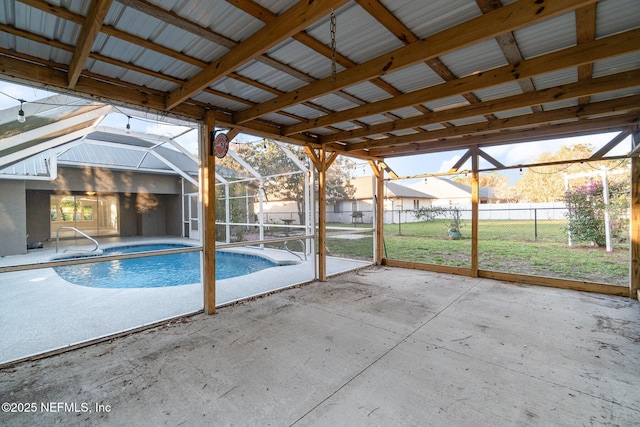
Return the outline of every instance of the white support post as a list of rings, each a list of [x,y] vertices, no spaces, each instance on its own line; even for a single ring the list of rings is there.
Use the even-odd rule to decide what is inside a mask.
[[[609,202],[609,193],[608,178],[606,169],[604,169],[601,174],[603,188],[604,208],[605,235],[606,243],[606,252],[612,252],[611,231],[610,221]]]
[[[225,222],[226,220],[225,229],[225,241],[226,243],[230,243],[230,220],[231,222],[230,213],[230,209],[229,190],[229,186],[228,182],[225,182],[224,187],[225,185]]]
[[[261,180],[259,183],[258,196],[259,194],[259,238],[260,240],[264,240],[264,215],[263,206],[264,192],[263,183]],[[264,247],[263,243],[259,246]]]
[[[567,228],[568,246],[571,247],[572,245],[572,240],[570,228],[571,218],[570,213],[570,209],[569,212],[569,217],[568,219],[569,223]],[[565,188],[566,193],[570,190],[569,185],[569,177],[566,173],[564,176]]]

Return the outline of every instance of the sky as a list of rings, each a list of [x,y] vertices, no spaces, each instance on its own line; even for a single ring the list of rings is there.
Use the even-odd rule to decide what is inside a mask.
[[[582,137],[558,139],[543,141],[535,141],[514,145],[505,145],[489,147],[482,149],[505,165],[510,166],[531,163],[541,154],[545,152],[555,152],[563,146],[568,146],[580,143],[587,143],[592,145],[597,149],[611,140],[617,133],[605,133]],[[459,160],[464,153],[464,149],[439,153],[386,159],[386,163],[401,177],[446,172]],[[4,81],[0,81],[0,110],[19,106],[21,98],[27,102],[35,102],[39,99],[56,94],[31,87],[19,85]],[[130,123],[132,132],[139,132],[171,137],[184,133],[189,128],[160,123],[154,120],[132,117]],[[127,115],[117,112],[109,115],[101,122],[101,126],[125,129],[127,122]],[[191,152],[197,152],[197,130],[193,130],[175,139]],[[608,155],[623,155],[629,152],[631,148],[630,136],[612,150]],[[357,159],[356,175],[371,174],[370,167]],[[237,138],[244,142],[261,141],[259,137],[240,134]],[[515,169],[507,173],[512,185],[519,176],[519,171]],[[481,158],[480,169],[493,167]],[[471,169],[470,160],[460,170]]]

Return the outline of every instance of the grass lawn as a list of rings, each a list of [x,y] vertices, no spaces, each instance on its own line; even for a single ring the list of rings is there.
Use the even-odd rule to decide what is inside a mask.
[[[623,286],[628,286],[629,276],[629,256],[628,245],[619,245],[610,253],[604,249],[587,245],[568,247],[564,221],[540,221],[537,226],[537,241],[533,221],[503,221],[488,220],[479,222],[479,269],[586,281]],[[385,258],[467,268],[471,267],[471,234],[470,223],[462,228],[463,239],[459,240],[449,240],[446,232],[448,222],[443,220],[425,222],[400,224],[400,235],[398,224],[385,224]],[[331,255],[371,259],[373,238],[368,237],[357,240],[349,240],[338,238],[328,238],[327,246]]]

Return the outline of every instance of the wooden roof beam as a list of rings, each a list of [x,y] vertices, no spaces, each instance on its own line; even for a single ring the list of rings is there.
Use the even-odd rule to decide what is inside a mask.
[[[324,143],[357,138],[411,128],[482,115],[487,112],[498,112],[570,99],[618,90],[636,86],[640,86],[640,70],[633,70],[585,81],[577,82],[532,92],[479,103],[467,106],[433,112],[427,115],[412,117],[391,122],[373,125],[350,131],[343,131],[321,137],[319,142]],[[366,148],[368,142],[353,142],[348,145],[354,149]]]
[[[381,149],[369,150],[368,155],[386,158],[446,151],[468,148],[472,146],[490,146],[526,142],[533,140],[542,140],[587,135],[604,132],[621,131],[637,124],[640,119],[640,115],[636,113],[615,117],[607,117],[595,119],[584,119],[566,123],[541,126],[528,129],[520,129],[446,140],[425,142],[395,147],[388,147]]]
[[[547,2],[542,6],[536,2],[521,0],[440,32],[424,39],[367,61],[357,66],[338,73],[334,81],[333,76],[329,76],[299,89],[234,114],[234,122],[240,123],[344,88],[426,60],[432,59],[444,54],[494,37],[505,32],[514,30],[558,15],[595,2],[597,0],[557,0],[553,2]]]
[[[345,110],[339,112],[285,127],[282,134],[290,135],[320,126],[372,115],[429,101],[448,97],[525,78],[587,63],[640,50],[640,29],[636,29],[558,51],[526,60],[516,65],[508,65],[487,71],[401,95],[393,98],[370,103],[366,105]]]
[[[239,66],[259,56],[272,47],[295,34],[319,19],[327,15],[332,9],[336,9],[349,0],[301,0],[269,24],[259,30],[247,39],[232,49],[226,54],[209,65],[194,77],[168,95],[165,108],[170,110],[222,77],[231,73]]]
[[[608,114],[612,112],[625,113],[640,111],[640,94],[586,105],[565,108],[501,119],[437,130],[374,141],[367,146],[359,145],[360,149],[372,149],[380,147],[395,146],[418,142],[433,141],[445,138],[460,137],[465,137],[483,133],[499,131],[535,125],[543,125],[554,122],[569,121]],[[347,147],[347,152],[352,151],[355,147]]]
[[[72,88],[76,84],[96,38],[99,33],[105,18],[113,0],[93,0],[89,8],[86,18],[79,36],[77,40],[75,49],[69,66],[68,77],[68,86]]]
[[[516,64],[524,60],[524,58],[519,48],[514,35],[513,32],[507,32],[497,36],[496,40],[505,57],[510,64]],[[499,0],[475,0],[483,13],[488,13],[502,6]],[[524,93],[535,91],[535,87],[531,78],[527,78],[517,81]],[[533,112],[538,112],[543,111],[541,107],[537,105],[532,105],[531,107]]]
[[[576,30],[577,44],[588,43],[595,40],[596,30],[596,13],[597,5],[593,4],[578,9],[575,11],[576,19]],[[593,70],[593,63],[588,63],[578,66],[578,81],[588,80],[592,78]],[[590,98],[587,96],[579,99],[579,104],[585,104],[589,103]]]
[[[378,0],[356,0],[358,4],[362,7],[375,19],[384,26],[401,41],[406,45],[419,41],[419,38],[403,23],[394,15]],[[455,80],[457,78],[445,64],[439,58],[434,58],[424,62],[429,67],[445,81]],[[460,94],[471,103],[476,103],[481,100],[472,92]],[[429,113],[428,109],[420,104],[413,106],[424,113]],[[486,114],[486,119],[496,119],[492,114]]]

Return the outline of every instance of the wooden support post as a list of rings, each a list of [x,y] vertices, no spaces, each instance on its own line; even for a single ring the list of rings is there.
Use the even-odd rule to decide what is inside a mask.
[[[381,265],[383,261],[384,255],[383,225],[384,223],[384,170],[378,162],[370,161],[370,165],[373,171],[376,180],[375,195],[375,213],[376,211],[375,220],[376,221],[375,228],[375,237],[374,241],[375,245],[374,252],[374,260],[376,264]]]
[[[479,266],[478,261],[478,243],[479,191],[479,175],[478,171],[479,167],[479,158],[478,147],[471,148],[472,154],[472,201],[471,247],[471,273],[472,277],[478,277]]]
[[[324,283],[326,280],[326,260],[327,256],[326,245],[327,243],[326,236],[326,174],[327,162],[324,148],[319,149],[319,158],[318,181],[319,185],[318,192],[318,207],[319,211],[318,220],[318,271],[319,275],[318,279]]]
[[[630,297],[636,299],[640,299],[638,293],[640,289],[640,157],[631,157],[631,197],[630,206],[631,210],[630,229],[630,283],[629,287]]]
[[[214,314],[216,302],[215,291],[215,264],[216,260],[215,249],[216,224],[215,223],[215,157],[211,135],[215,127],[215,120],[213,111],[208,111],[205,116],[205,120],[200,137],[200,151],[201,163],[200,167],[201,183],[201,196],[203,217],[201,221],[204,226],[203,243],[202,271],[204,298],[204,310],[206,314]]]

